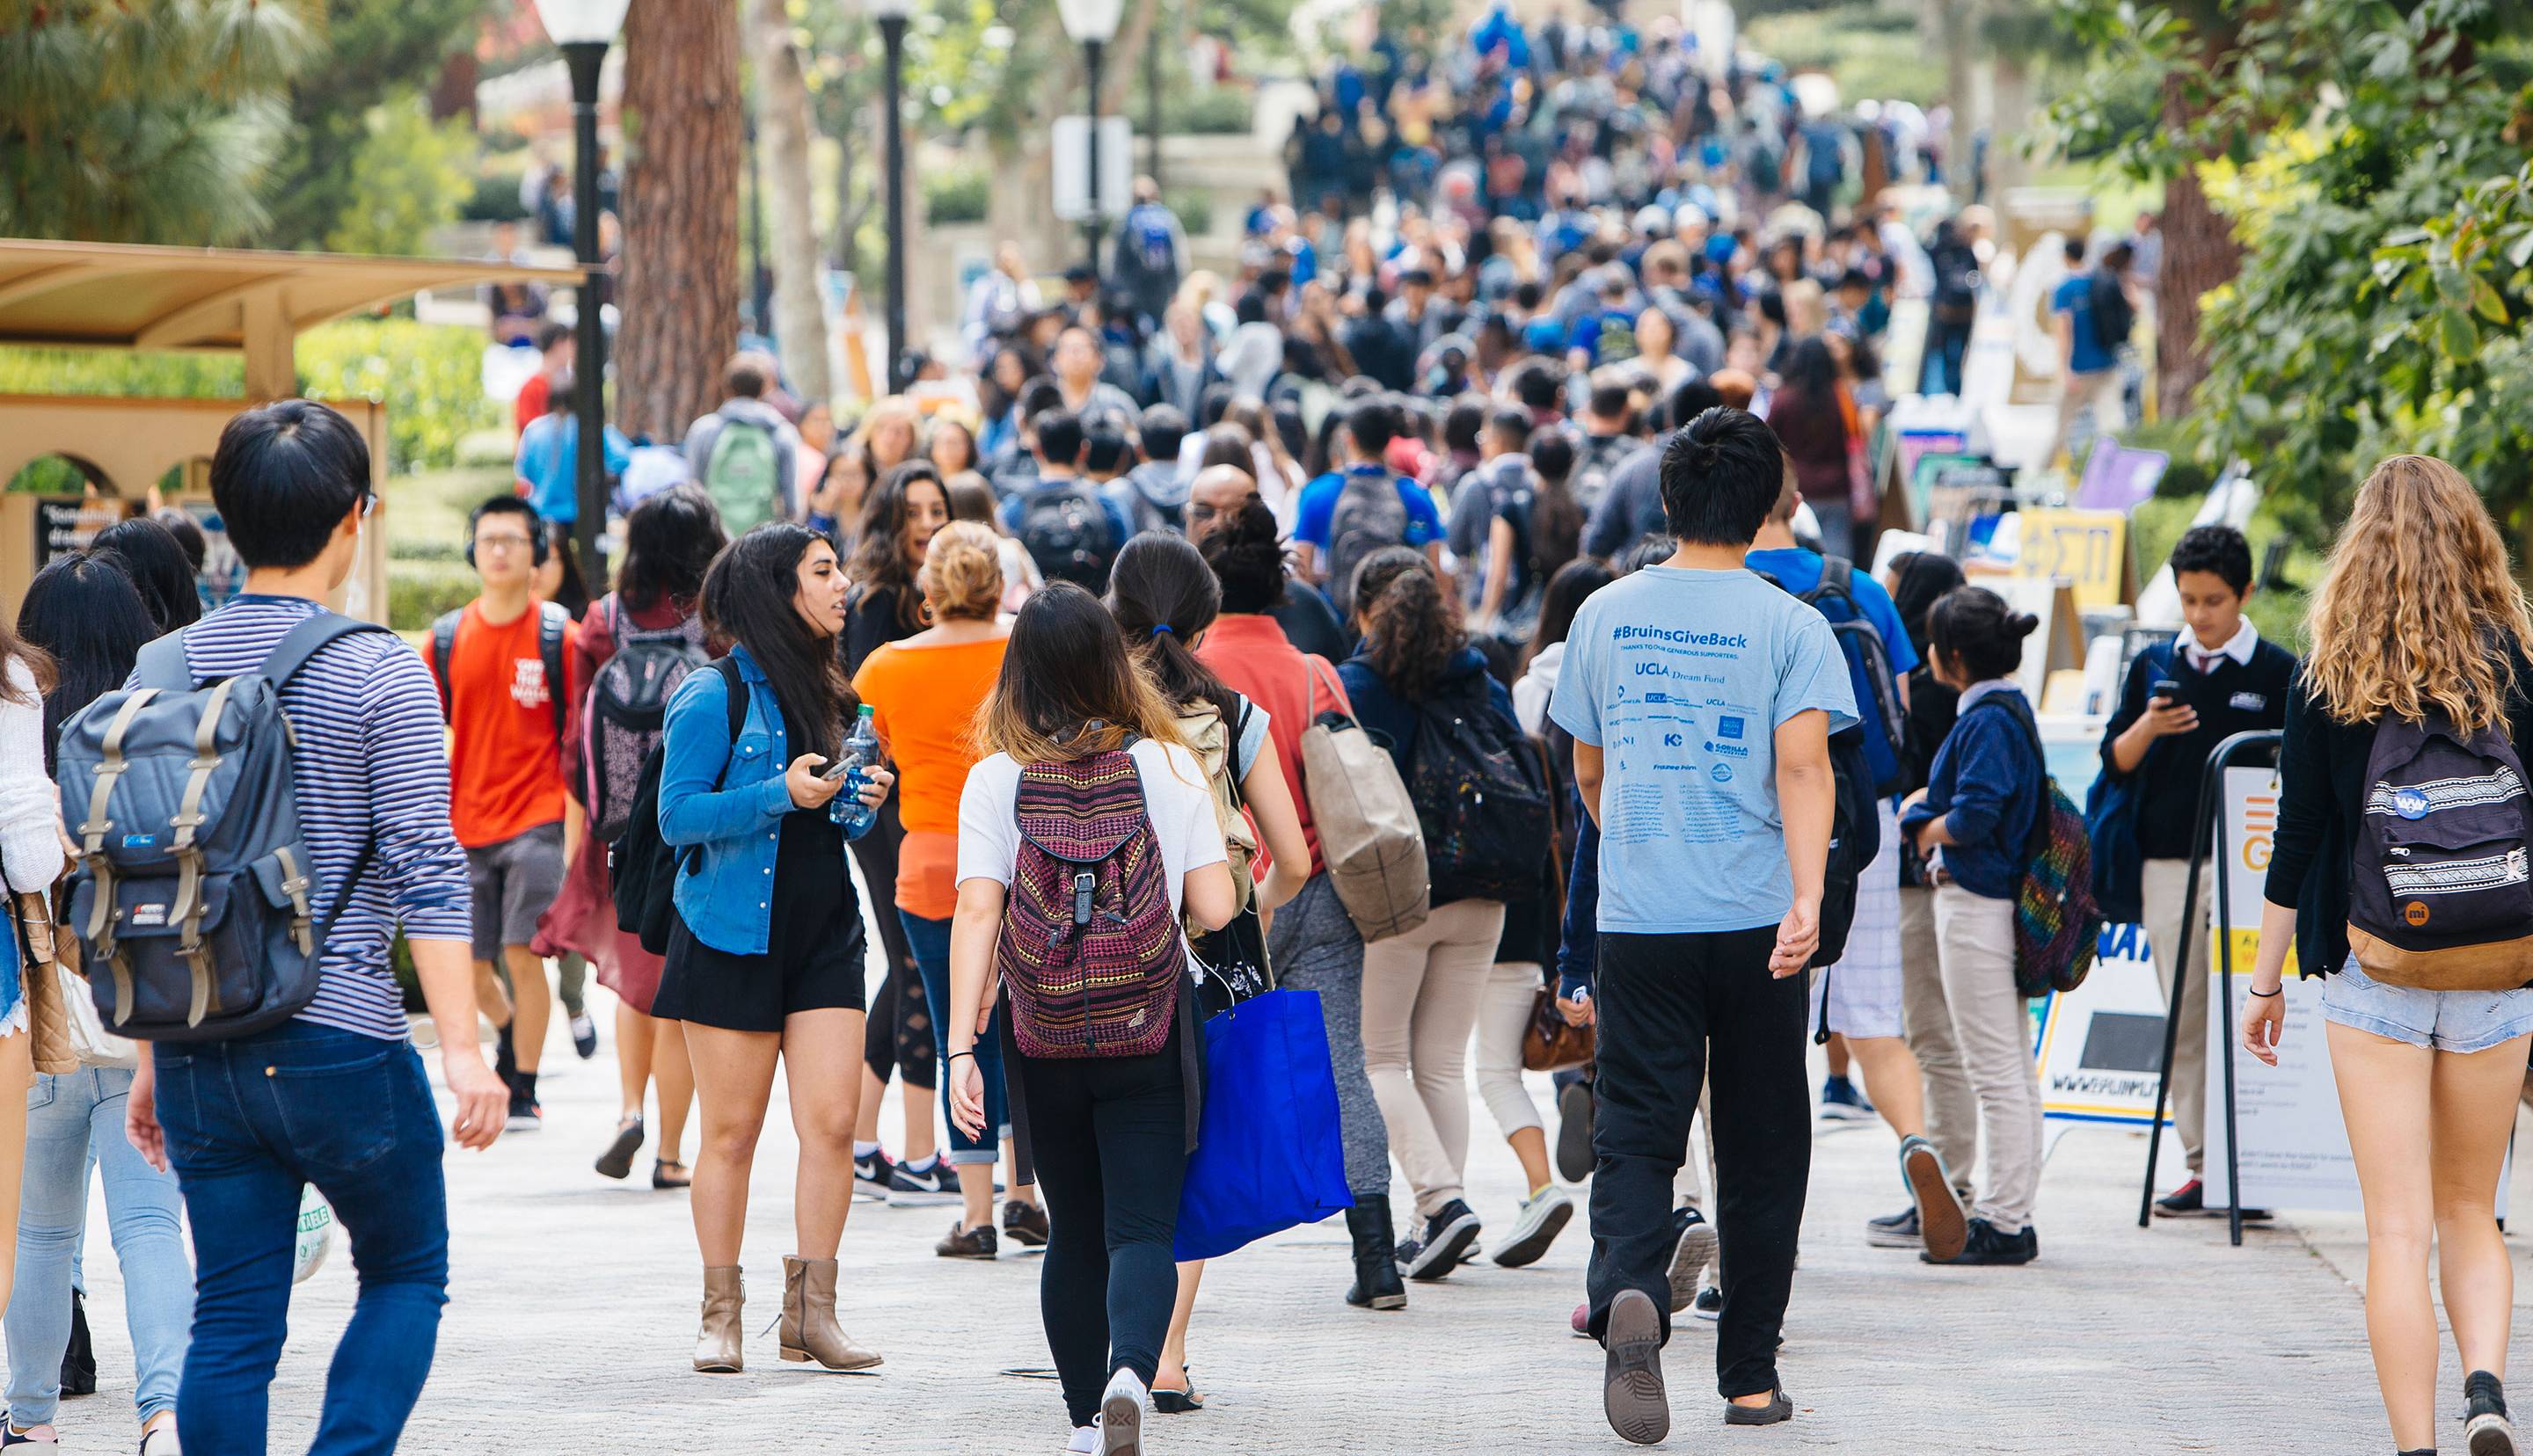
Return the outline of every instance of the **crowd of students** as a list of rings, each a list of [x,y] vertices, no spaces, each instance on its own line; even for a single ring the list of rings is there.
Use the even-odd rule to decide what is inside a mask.
[[[2053,789],[2020,669],[2032,620],[1930,552],[1868,567],[1877,501],[1855,466],[1886,397],[1875,347],[1897,298],[1929,301],[1929,387],[1957,387],[1984,241],[1974,211],[1920,239],[1872,197],[1838,220],[1857,172],[1945,174],[1941,130],[1806,117],[1765,73],[1710,84],[1676,31],[1515,24],[1501,8],[1440,55],[1389,47],[1337,72],[1288,158],[1303,214],[1263,202],[1234,278],[1196,269],[1155,189],[1141,188],[1107,277],[1077,275],[1050,305],[1010,247],[971,296],[972,379],[926,359],[846,431],[747,351],[677,450],[609,449],[625,524],[613,591],[591,602],[570,556],[569,412],[523,420],[518,491],[475,509],[464,546],[483,590],[415,651],[356,630],[269,670],[350,573],[372,501],[366,445],[339,415],[298,400],[247,410],[225,432],[209,474],[246,591],[203,617],[183,522],[130,521],[40,572],[0,653],[0,858],[31,961],[0,957],[0,1112],[29,1084],[27,1123],[0,1116],[0,1219],[21,1194],[4,1444],[45,1446],[83,1353],[75,1256],[88,1154],[100,1161],[128,1296],[144,1453],[265,1450],[265,1392],[281,1348],[301,1183],[332,1204],[362,1279],[314,1449],[390,1450],[428,1372],[448,1272],[441,1132],[406,1009],[428,1014],[460,1146],[541,1127],[537,1080],[558,999],[582,1056],[599,1046],[573,967],[612,990],[622,1113],[595,1172],[690,1192],[702,1294],[694,1369],[744,1369],[743,1212],[778,1070],[797,1137],[776,1353],[842,1370],[882,1362],[845,1275],[854,1203],[959,1207],[936,1252],[976,1261],[1042,1245],[1041,1303],[1074,1452],[1140,1451],[1147,1414],[1196,1411],[1202,1263],[1176,1261],[1172,1236],[1207,1090],[1202,1017],[1266,985],[1313,992],[1325,1035],[1350,1246],[1330,1299],[1390,1312],[1478,1260],[1536,1262],[1589,1201],[1590,1268],[1570,1328],[1605,1345],[1604,1415],[1625,1440],[1660,1441],[1673,1422],[1661,1355],[1679,1314],[1714,1320],[1726,1424],[1792,1420],[1779,1364],[1816,1117],[1886,1122],[1909,1204],[1859,1232],[1943,1266],[2032,1264],[2042,1135],[2018,928]],[[2433,1448],[2436,1329],[2425,1261],[2439,1246],[2475,1456],[2513,1451],[2502,1392],[2510,1276],[2490,1213],[2533,1010],[2488,961],[2442,989],[2370,915],[2381,882],[2473,952],[2533,926],[2521,825],[2403,839],[2388,822],[2522,801],[2533,622],[2471,486],[2439,462],[2398,456],[2364,485],[2317,602],[2305,665],[2250,625],[2250,546],[2229,526],[2193,529],[2171,554],[2185,627],[2127,667],[2100,775],[2134,809],[2091,852],[2131,867],[2166,992],[2207,964],[2173,965],[2197,782],[2215,743],[2244,728],[2284,728],[2279,831],[2245,1037],[2273,1057],[2289,946],[2322,999],[2369,1216],[2369,1329],[2399,1448]],[[265,892],[328,904],[305,1006],[249,1032],[138,1047],[103,1034],[46,1066],[51,887],[110,870],[101,815],[131,784],[59,766],[158,691],[143,648],[179,630],[181,678],[272,675],[304,840]],[[2078,407],[2106,398],[2128,244],[2058,298]],[[2191,1172],[2158,1211],[2202,1212],[2204,997],[2180,995],[2177,1118]],[[1516,1207],[1470,1201],[1472,1086],[1523,1174]],[[1555,1138],[1523,1079],[1538,1046],[1558,1068]],[[890,1078],[906,1087],[894,1155],[879,1117]],[[57,956],[112,949],[83,916]],[[2374,844],[2430,854],[2369,877]],[[1826,1042],[1832,1077],[1814,1097],[1806,1040]],[[1356,214],[1374,191],[1397,203],[1394,227]]]

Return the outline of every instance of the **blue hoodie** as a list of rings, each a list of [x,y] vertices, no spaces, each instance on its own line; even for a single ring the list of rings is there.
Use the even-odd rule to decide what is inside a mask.
[[[1960,716],[1934,758],[1924,798],[1903,814],[1902,833],[1914,837],[1918,825],[1943,817],[1954,843],[1941,847],[1942,865],[1959,888],[1986,899],[2013,900],[2028,858],[2029,837],[2046,786],[2046,770],[2028,723],[2030,710],[2020,691],[2003,678],[1974,685],[1963,695]]]

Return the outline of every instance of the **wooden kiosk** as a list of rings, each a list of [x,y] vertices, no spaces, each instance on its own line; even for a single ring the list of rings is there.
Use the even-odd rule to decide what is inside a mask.
[[[0,610],[13,617],[29,580],[53,556],[84,546],[106,524],[164,504],[194,512],[211,546],[203,573],[206,595],[222,601],[241,577],[207,490],[206,466],[223,427],[244,405],[296,395],[295,339],[307,327],[400,300],[422,290],[510,280],[575,287],[579,273],[469,260],[426,260],[0,239],[0,344],[243,354],[244,399],[0,394],[0,483],[40,457],[57,454],[77,464],[89,482],[84,495],[0,494]],[[381,621],[387,614],[384,492],[340,609]],[[363,430],[370,443],[374,487],[384,487],[386,463],[385,404],[376,399],[330,402]],[[176,489],[160,490],[172,471]]]

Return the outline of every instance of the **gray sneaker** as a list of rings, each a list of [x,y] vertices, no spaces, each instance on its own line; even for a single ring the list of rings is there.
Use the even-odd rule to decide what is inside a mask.
[[[1541,1257],[1558,1235],[1572,1217],[1573,1203],[1569,1194],[1553,1184],[1534,1197],[1524,1200],[1507,1242],[1493,1256],[1499,1266],[1515,1267],[1529,1264]]]

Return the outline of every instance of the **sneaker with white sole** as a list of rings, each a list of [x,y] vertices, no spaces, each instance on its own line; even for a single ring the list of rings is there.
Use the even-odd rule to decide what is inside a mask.
[[[1098,1419],[1099,1456],[1141,1456],[1141,1425],[1148,1392],[1142,1379],[1130,1369],[1121,1369],[1113,1374],[1102,1392]]]
[[[1868,1121],[1878,1116],[1876,1110],[1857,1088],[1851,1078],[1833,1076],[1826,1078],[1821,1089],[1818,1116],[1823,1121]]]
[[[1462,1259],[1482,1229],[1479,1219],[1463,1200],[1451,1199],[1426,1221],[1419,1239],[1411,1242],[1415,1252],[1410,1255],[1408,1244],[1398,1247],[1402,1271],[1409,1279],[1429,1281],[1445,1277]]]
[[[1931,1142],[1918,1136],[1903,1139],[1899,1152],[1902,1180],[1910,1188],[1924,1248],[1937,1262],[1949,1262],[1963,1252],[1968,1239],[1969,1216],[1956,1192],[1944,1161]]]
[[[854,1197],[886,1201],[891,1197],[892,1181],[898,1167],[881,1148],[874,1148],[871,1152],[855,1154],[854,1163]]]
[[[1915,1250],[1924,1248],[1916,1206],[1913,1205],[1894,1214],[1868,1219],[1866,1223],[1866,1241],[1869,1247]]]
[[[892,1206],[938,1206],[961,1202],[963,1195],[955,1168],[936,1154],[929,1167],[919,1169],[905,1162],[898,1163],[893,1172],[888,1198]]]
[[[0,1420],[0,1449],[22,1448],[31,1452],[59,1449],[58,1431],[49,1424],[41,1424],[23,1430]]]
[[[1517,1267],[1529,1264],[1540,1258],[1573,1215],[1573,1200],[1563,1190],[1552,1184],[1534,1196],[1524,1200],[1506,1243],[1494,1253],[1494,1262],[1502,1267]]]
[[[1098,1456],[1099,1428],[1094,1425],[1074,1428],[1065,1450],[1066,1456]]]
[[[182,1456],[180,1441],[175,1424],[171,1421],[146,1430],[139,1451],[139,1456]]]
[[[1717,1230],[1696,1208],[1684,1206],[1674,1211],[1675,1245],[1668,1270],[1671,1310],[1676,1314],[1687,1308],[1696,1296],[1703,1273],[1714,1259],[1718,1246]]]
[[[1723,1296],[1719,1287],[1710,1286],[1702,1290],[1696,1295],[1691,1311],[1696,1318],[1709,1321],[1719,1321],[1723,1303]]]
[[[595,1019],[584,1013],[569,1018],[569,1031],[576,1054],[582,1061],[594,1058],[599,1046],[599,1035]]]

